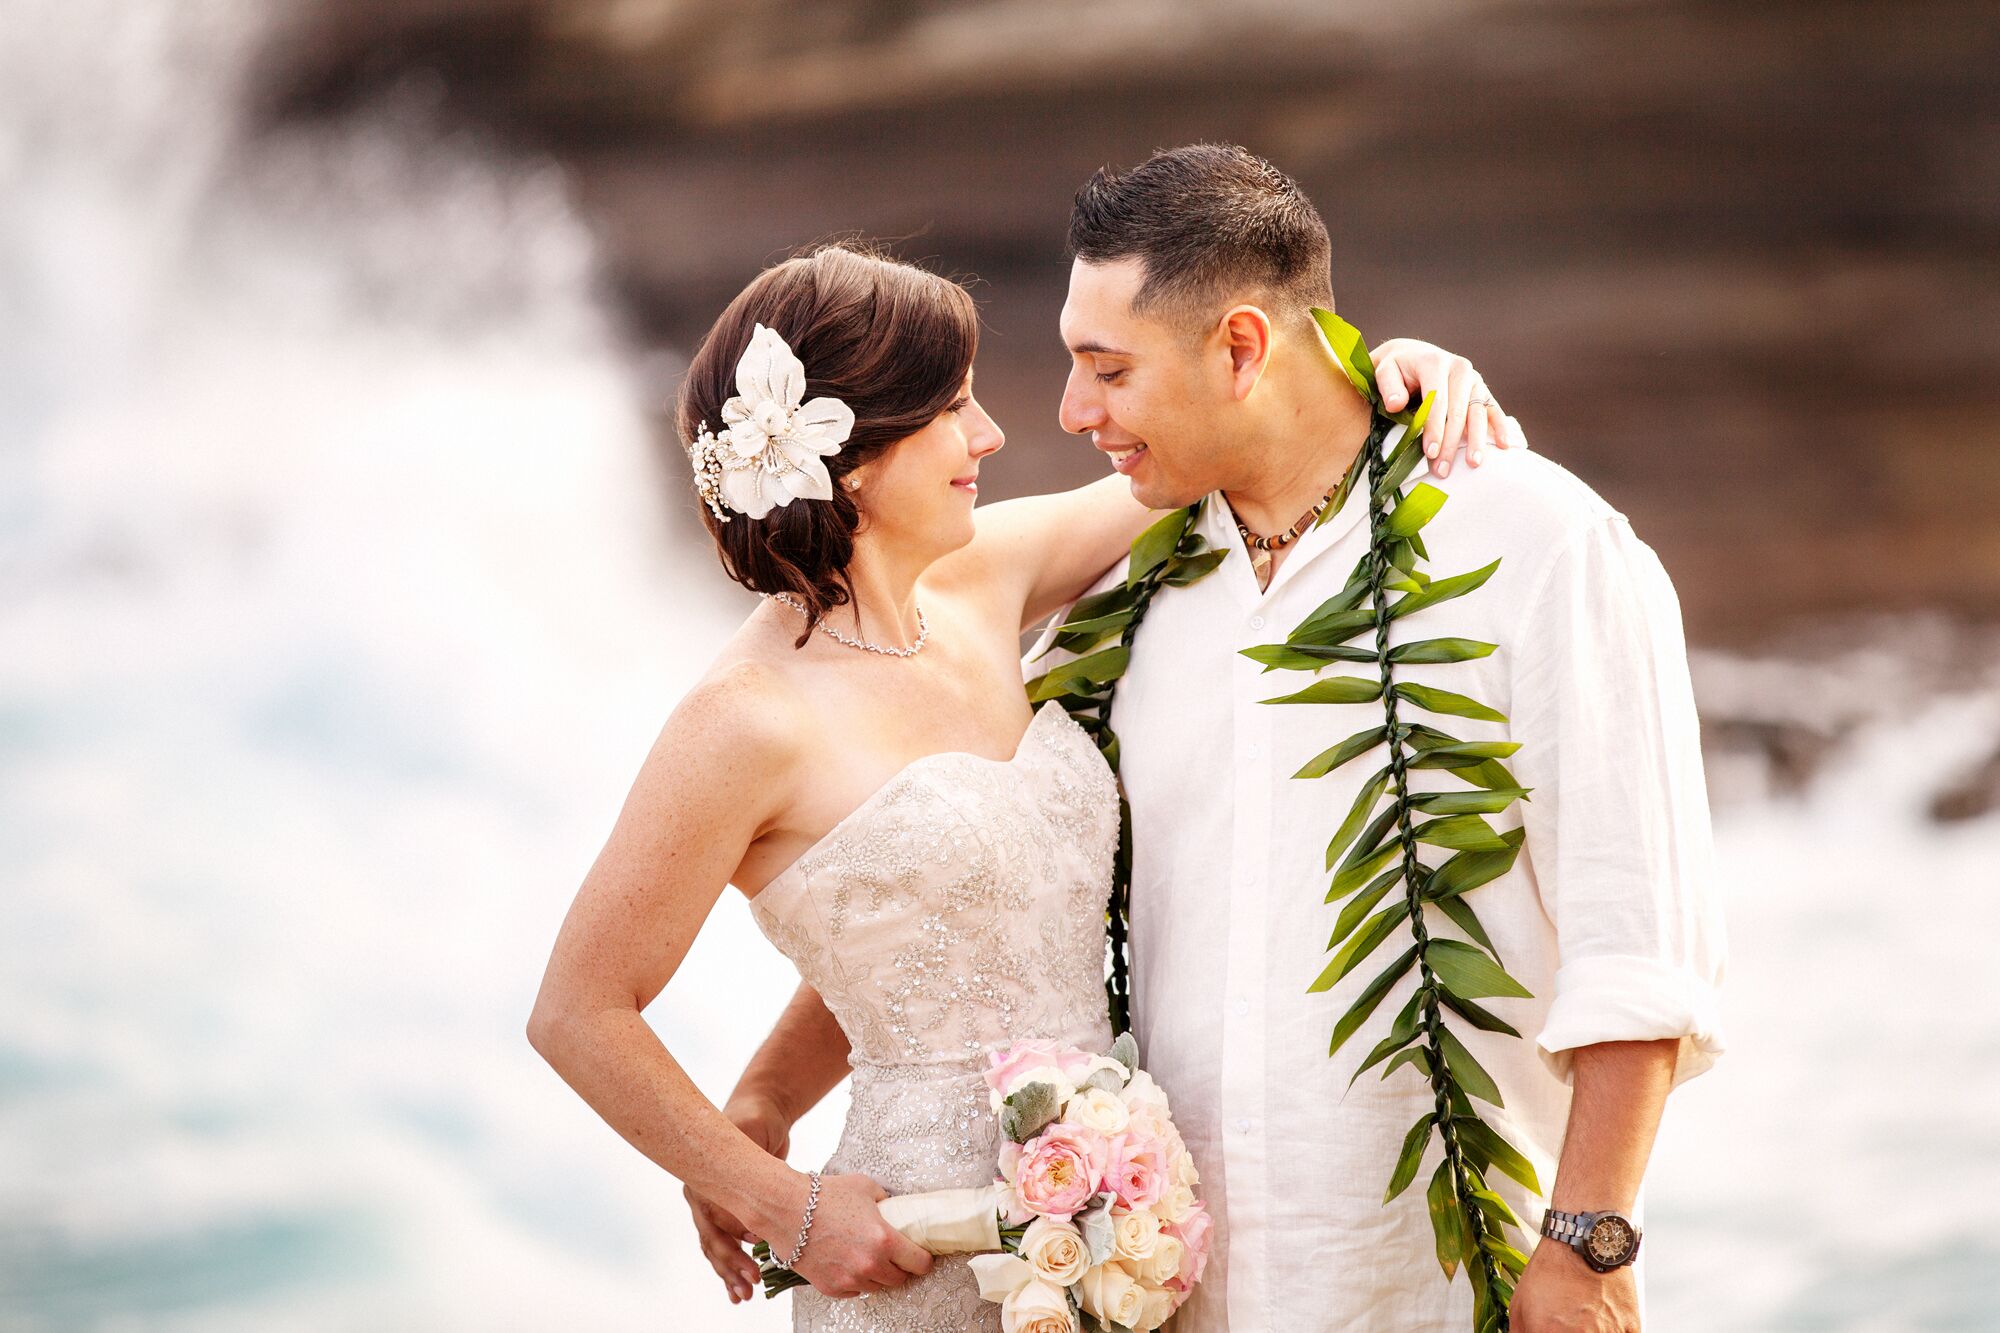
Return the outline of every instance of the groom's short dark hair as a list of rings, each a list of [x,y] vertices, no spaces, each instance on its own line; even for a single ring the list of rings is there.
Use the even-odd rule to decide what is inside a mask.
[[[1316,209],[1295,181],[1264,159],[1235,145],[1199,144],[1159,151],[1143,164],[1124,173],[1101,167],[1075,196],[1068,239],[1071,256],[1094,264],[1141,259],[1146,277],[1133,302],[1134,312],[1205,327],[1232,298],[1260,293],[1278,307],[1271,315],[1303,317],[1309,305],[1332,306],[1330,237]]]

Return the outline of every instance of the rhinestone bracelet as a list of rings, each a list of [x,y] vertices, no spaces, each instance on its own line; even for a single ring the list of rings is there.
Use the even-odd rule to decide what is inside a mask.
[[[821,1186],[821,1171],[814,1170],[809,1173],[810,1183],[809,1194],[795,1248],[790,1258],[781,1260],[773,1250],[773,1260],[783,1267],[794,1270],[807,1245]]]

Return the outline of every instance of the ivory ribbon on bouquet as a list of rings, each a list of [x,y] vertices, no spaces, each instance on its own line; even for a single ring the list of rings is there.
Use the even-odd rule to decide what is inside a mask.
[[[933,1255],[993,1253],[1002,1249],[998,1218],[1004,1186],[990,1186],[936,1191],[889,1197],[878,1204],[884,1218],[908,1239]]]

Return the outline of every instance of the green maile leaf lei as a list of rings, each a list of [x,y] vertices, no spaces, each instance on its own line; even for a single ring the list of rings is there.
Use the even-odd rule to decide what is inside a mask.
[[[1523,1225],[1486,1180],[1496,1170],[1538,1195],[1542,1190],[1532,1165],[1480,1117],[1474,1100],[1504,1104],[1493,1080],[1446,1022],[1446,1013],[1478,1030],[1521,1036],[1476,1000],[1531,995],[1505,969],[1467,896],[1511,869],[1523,840],[1521,830],[1497,831],[1486,819],[1528,796],[1502,762],[1520,748],[1516,742],[1472,742],[1403,716],[1404,709],[1503,722],[1505,715],[1463,694],[1395,679],[1399,665],[1458,663],[1490,655],[1497,644],[1441,636],[1390,646],[1390,623],[1478,590],[1500,563],[1439,579],[1428,573],[1421,533],[1448,497],[1428,483],[1402,489],[1422,458],[1421,434],[1434,397],[1396,413],[1384,409],[1364,338],[1329,310],[1312,310],[1342,372],[1373,410],[1369,438],[1318,520],[1327,523],[1366,479],[1370,543],[1342,591],[1318,607],[1282,642],[1242,650],[1268,670],[1320,672],[1338,662],[1374,666],[1375,674],[1325,678],[1265,704],[1380,705],[1382,718],[1314,757],[1294,777],[1310,781],[1382,749],[1387,761],[1367,779],[1327,847],[1328,904],[1345,899],[1327,948],[1335,954],[1310,991],[1327,991],[1397,935],[1410,943],[1364,988],[1334,1027],[1328,1055],[1336,1054],[1404,978],[1415,972],[1417,988],[1353,1078],[1380,1064],[1384,1080],[1407,1065],[1430,1085],[1435,1103],[1410,1128],[1389,1177],[1385,1205],[1411,1186],[1433,1135],[1444,1154],[1425,1191],[1439,1263],[1449,1281],[1463,1262],[1474,1290],[1476,1333],[1507,1330],[1509,1304],[1527,1257],[1506,1239],[1506,1228]],[[1079,601],[1059,626],[1052,645],[1081,656],[1027,682],[1031,702],[1057,699],[1093,739],[1116,774],[1120,747],[1108,719],[1142,617],[1161,588],[1198,582],[1227,557],[1193,531],[1199,504],[1162,517],[1134,542],[1125,584]],[[1112,961],[1107,989],[1114,1032],[1131,1025],[1127,916],[1131,866],[1130,811],[1120,791],[1121,827],[1108,914]],[[1412,772],[1448,769],[1469,786],[1461,790],[1415,792]],[[1434,908],[1469,938],[1465,941],[1431,935],[1426,908]],[[1384,457],[1385,438],[1396,425],[1407,427],[1396,450]],[[1421,859],[1426,845],[1451,853],[1433,866]]]

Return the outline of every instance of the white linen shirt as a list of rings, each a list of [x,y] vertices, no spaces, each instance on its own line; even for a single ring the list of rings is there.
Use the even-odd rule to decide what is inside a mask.
[[[1331,1060],[1326,1052],[1334,1023],[1408,940],[1394,935],[1330,992],[1310,994],[1341,904],[1326,904],[1325,847],[1367,777],[1384,762],[1381,748],[1315,781],[1291,778],[1312,756],[1381,718],[1381,705],[1264,705],[1315,680],[1310,672],[1265,671],[1238,650],[1280,640],[1344,585],[1368,545],[1361,487],[1331,521],[1303,536],[1262,593],[1225,501],[1212,496],[1196,529],[1232,554],[1203,582],[1160,591],[1143,623],[1113,711],[1135,835],[1131,924],[1135,1033],[1198,1165],[1217,1236],[1206,1279],[1170,1326],[1174,1333],[1469,1329],[1472,1296],[1463,1272],[1448,1284],[1437,1264],[1423,1190],[1443,1151],[1434,1136],[1416,1183],[1386,1207],[1381,1199],[1404,1135],[1433,1098],[1416,1070],[1348,1082],[1416,985],[1412,971]],[[1715,1002],[1725,951],[1698,734],[1677,598],[1662,566],[1621,515],[1565,469],[1534,453],[1494,450],[1485,466],[1427,479],[1451,497],[1422,533],[1434,578],[1502,562],[1483,588],[1391,623],[1391,643],[1450,635],[1498,643],[1498,652],[1473,662],[1397,667],[1395,678],[1465,693],[1510,716],[1503,725],[1401,707],[1401,715],[1467,739],[1520,741],[1508,765],[1531,796],[1489,821],[1502,830],[1526,825],[1526,844],[1509,873],[1468,895],[1507,969],[1535,998],[1481,1000],[1524,1037],[1482,1033],[1447,1012],[1445,1020],[1499,1085],[1506,1108],[1476,1108],[1533,1163],[1545,1191],[1552,1185],[1569,1111],[1568,1052],[1590,1043],[1681,1037],[1677,1083],[1708,1069],[1723,1049]],[[1495,1171],[1492,1183],[1533,1232],[1544,1205]],[[1413,770],[1415,791],[1465,788],[1444,770]],[[1464,937],[1435,909],[1426,918],[1433,935]],[[1371,666],[1333,663],[1320,677],[1375,674]],[[1450,853],[1425,846],[1426,865]]]

